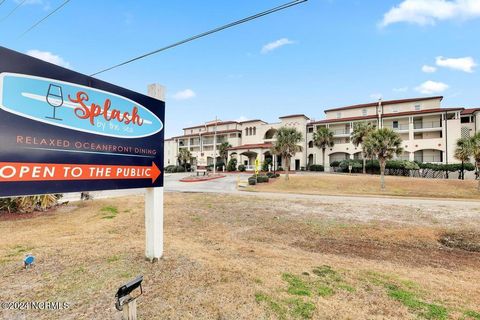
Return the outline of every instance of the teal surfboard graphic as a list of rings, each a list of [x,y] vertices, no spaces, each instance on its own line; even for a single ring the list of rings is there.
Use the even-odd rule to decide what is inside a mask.
[[[163,130],[163,124],[159,118],[145,107],[136,102],[121,96],[101,90],[66,82],[51,79],[12,73],[1,73],[0,78],[0,108],[10,113],[47,124],[70,129],[99,135],[120,138],[141,138],[151,136]]]

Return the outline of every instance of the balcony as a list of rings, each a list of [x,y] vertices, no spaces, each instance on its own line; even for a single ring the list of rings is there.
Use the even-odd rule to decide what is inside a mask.
[[[430,131],[441,130],[442,128],[442,123],[439,121],[434,121],[432,122],[414,122],[414,130],[423,131]]]
[[[350,136],[351,132],[350,129],[332,129],[333,135],[336,137],[345,137]]]
[[[395,126],[392,124],[384,124],[385,129],[386,128],[389,128],[396,132],[409,131],[409,124],[399,124]]]

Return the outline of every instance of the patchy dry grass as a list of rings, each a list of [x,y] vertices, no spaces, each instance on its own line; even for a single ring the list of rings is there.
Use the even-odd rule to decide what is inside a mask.
[[[380,189],[380,176],[364,175],[322,174],[316,175],[291,175],[289,182],[282,178],[276,179],[267,184],[260,184],[248,187],[248,191],[282,192],[289,193],[312,194],[335,195],[372,195],[410,197],[441,198],[464,199],[480,199],[480,192],[476,190],[477,182],[472,180],[450,180],[428,179],[386,176],[386,190],[382,192]]]
[[[243,196],[195,194],[167,194],[165,198],[165,258],[155,265],[144,260],[144,234],[143,197],[133,197],[80,203],[28,219],[0,220],[0,275],[2,282],[0,301],[58,301],[71,303],[69,310],[45,311],[0,311],[0,318],[15,319],[27,314],[27,319],[114,319],[119,317],[114,307],[114,293],[120,285],[140,274],[144,275],[145,294],[138,301],[140,319],[480,319],[480,253],[442,245],[438,239],[447,232],[467,230],[478,234],[480,230],[480,211],[474,207],[465,208],[398,205],[370,204],[331,203],[325,200],[268,198],[253,196]],[[26,253],[33,253],[37,258],[36,266],[28,270],[21,269],[21,260]]]

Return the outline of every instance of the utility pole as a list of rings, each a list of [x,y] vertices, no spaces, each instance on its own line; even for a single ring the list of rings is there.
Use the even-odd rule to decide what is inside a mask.
[[[213,174],[214,176],[216,173],[216,162],[217,140],[216,138],[217,134],[217,124],[218,120],[216,115],[215,120],[214,138],[213,159],[214,157]]]

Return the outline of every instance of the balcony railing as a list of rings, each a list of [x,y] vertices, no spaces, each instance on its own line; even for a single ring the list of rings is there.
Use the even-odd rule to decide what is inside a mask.
[[[349,135],[351,133],[350,129],[338,129],[336,130],[332,130],[333,134],[336,135]]]
[[[442,126],[440,121],[435,121],[433,122],[425,122],[419,123],[421,122],[414,123],[414,129],[424,129],[437,128],[441,128]]]
[[[393,124],[385,124],[384,126],[385,128],[389,128],[393,130],[394,131],[410,130],[409,129],[409,125],[407,124],[398,124],[397,126],[393,126]]]

